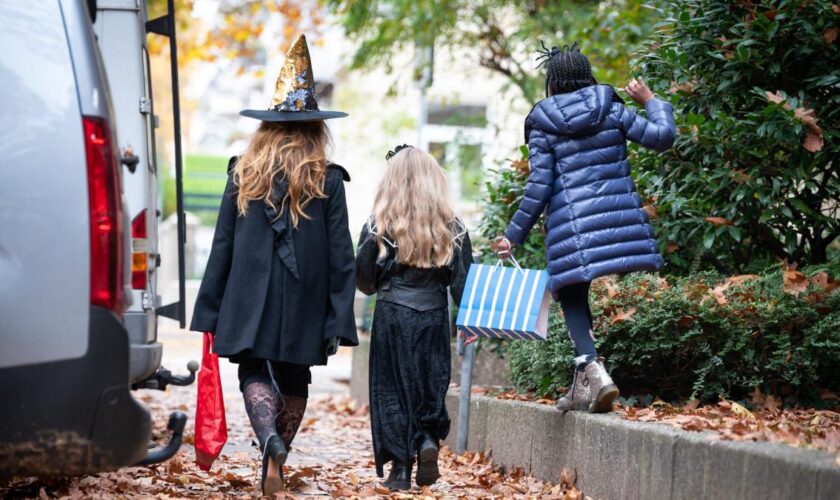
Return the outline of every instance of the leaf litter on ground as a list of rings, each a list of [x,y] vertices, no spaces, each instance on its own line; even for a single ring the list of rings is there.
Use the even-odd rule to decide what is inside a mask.
[[[585,498],[575,484],[575,471],[562,471],[561,481],[557,484],[541,481],[527,475],[520,469],[507,470],[493,461],[492,452],[469,452],[459,455],[444,446],[440,454],[441,479],[431,487],[417,488],[402,492],[392,492],[382,485],[383,479],[376,476],[370,437],[369,407],[356,405],[349,397],[332,395],[311,398],[304,422],[294,443],[285,469],[286,489],[274,498],[310,498],[314,497],[407,499],[412,498],[507,499],[539,498],[573,500]],[[0,496],[20,498],[204,498],[213,499],[230,498],[259,499],[260,452],[250,444],[253,435],[240,400],[233,393],[226,402],[229,442],[238,446],[226,448],[208,473],[197,468],[192,446],[186,444],[170,461],[145,467],[128,467],[117,471],[74,477],[50,478],[16,478],[0,485]],[[171,388],[163,393],[138,393],[138,397],[150,408],[155,424],[153,437],[159,446],[168,440],[165,415],[174,408],[181,408],[194,416],[195,388]],[[193,426],[189,422],[184,436],[192,438]]]
[[[799,407],[785,408],[779,397],[763,393],[757,387],[745,404],[723,399],[714,404],[702,404],[695,399],[680,405],[674,405],[658,399],[643,407],[617,402],[613,410],[625,420],[668,424],[679,429],[692,432],[711,431],[713,438],[735,441],[748,441],[781,443],[796,447],[826,451],[835,454],[840,466],[840,396],[826,390],[822,391],[821,398],[833,409],[822,409]],[[540,397],[530,392],[521,393],[513,389],[494,387],[474,387],[471,393],[485,395],[499,399],[531,402],[539,404],[552,405],[556,403],[556,398]]]

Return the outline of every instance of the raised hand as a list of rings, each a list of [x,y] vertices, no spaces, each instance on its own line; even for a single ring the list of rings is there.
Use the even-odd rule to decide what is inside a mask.
[[[634,78],[630,81],[625,88],[626,93],[639,105],[644,106],[649,101],[654,98],[654,94],[646,84],[641,77],[637,79]]]

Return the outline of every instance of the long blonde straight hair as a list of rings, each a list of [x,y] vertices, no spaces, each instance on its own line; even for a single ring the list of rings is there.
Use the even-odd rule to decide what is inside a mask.
[[[234,181],[238,188],[237,206],[240,215],[246,215],[250,201],[261,200],[279,212],[287,208],[290,212],[293,226],[297,227],[301,217],[309,219],[304,210],[313,199],[325,197],[324,182],[327,166],[327,148],[330,143],[329,131],[323,121],[308,122],[262,122],[252,138],[246,150],[235,165]],[[275,178],[288,181],[288,188],[278,207],[274,195]]]
[[[382,256],[387,251],[384,238],[388,238],[395,243],[397,262],[420,268],[440,267],[449,263],[453,256],[453,230],[454,214],[449,202],[447,182],[443,171],[435,159],[424,151],[410,147],[399,152],[390,159],[383,179],[378,189],[374,204],[373,217],[376,226],[377,242]]]

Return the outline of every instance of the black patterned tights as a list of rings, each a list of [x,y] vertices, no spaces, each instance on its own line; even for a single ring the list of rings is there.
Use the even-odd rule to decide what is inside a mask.
[[[264,449],[265,444],[272,434],[278,434],[285,444],[289,448],[301,424],[307,404],[307,398],[298,396],[285,396],[276,392],[270,383],[252,381],[243,387],[243,395],[247,412],[252,426],[257,436],[261,449]]]

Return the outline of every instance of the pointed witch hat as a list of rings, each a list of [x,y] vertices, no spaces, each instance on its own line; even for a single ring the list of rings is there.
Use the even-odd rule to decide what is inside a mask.
[[[292,45],[287,54],[276,83],[275,93],[272,100],[271,107],[267,110],[254,110],[248,109],[240,111],[240,115],[265,121],[278,122],[305,121],[316,121],[349,116],[346,113],[335,111],[320,111],[315,96],[315,87],[310,56],[305,36],[301,34]]]

